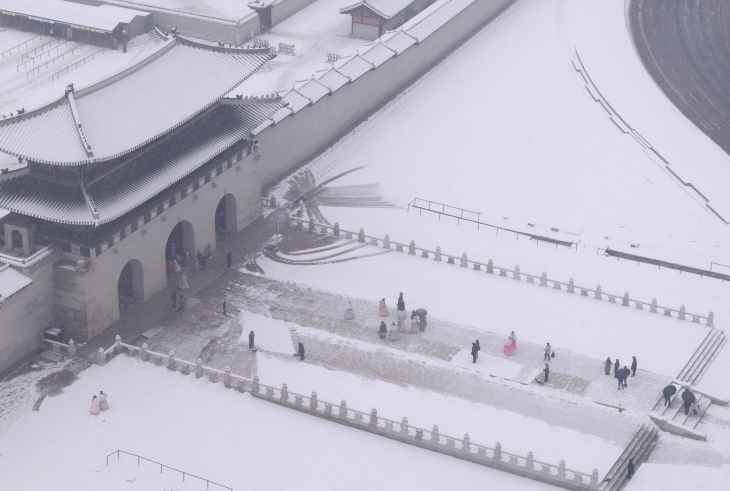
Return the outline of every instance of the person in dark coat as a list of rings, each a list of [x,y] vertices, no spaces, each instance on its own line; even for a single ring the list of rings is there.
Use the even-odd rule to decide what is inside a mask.
[[[631,366],[631,372],[632,372],[631,376],[634,377],[636,373],[637,367],[637,361],[635,356],[632,357],[633,360]]]
[[[610,375],[611,368],[612,366],[612,362],[610,358],[611,357],[608,357],[604,364],[604,367],[605,375]]]
[[[403,293],[401,292],[396,303],[397,305],[397,310],[400,311],[405,312],[405,303],[403,297]]]
[[[543,361],[549,361],[552,353],[552,348],[549,342],[546,345],[544,353],[544,357]]]
[[[672,384],[670,384],[663,389],[663,395],[665,400],[663,405],[667,406],[670,404],[671,396],[675,394],[676,392],[676,387]]]
[[[618,372],[620,368],[620,363],[618,359],[615,360],[614,369],[614,377],[617,378],[618,378]]]
[[[252,349],[254,348],[254,343],[255,335],[253,330],[251,330],[249,336],[249,348]]]
[[[387,333],[387,327],[385,323],[381,321],[380,327],[378,332],[381,340],[386,338]]]
[[[223,306],[223,315],[226,316],[227,316],[227,304],[225,300],[223,302],[222,308]]]
[[[183,295],[181,294],[180,293],[179,304],[179,310],[180,312],[184,312],[185,306],[185,300]]]
[[[300,357],[300,361],[305,359],[305,350],[303,345],[300,341],[298,344],[298,353]]]
[[[478,338],[474,344],[475,348],[476,346],[477,356],[477,360],[478,358],[479,352],[481,348],[480,347],[479,341]]]
[[[695,396],[689,389],[685,389],[681,395],[682,401],[683,399],[684,405],[685,415],[688,415],[690,406],[695,402]]]
[[[197,256],[196,256],[201,268],[201,270],[205,270],[206,263],[207,261],[206,259],[198,249],[197,254]]]
[[[226,256],[227,268],[231,268],[232,266],[232,252],[228,250]]]
[[[631,372],[625,365],[624,368],[619,371],[621,380],[622,380],[623,386],[625,389],[627,386],[627,379],[630,375]]]
[[[545,365],[544,372],[544,379],[543,383],[547,383],[548,381],[550,369],[549,368],[549,364],[546,363]]]
[[[623,383],[623,370],[619,369],[615,374],[615,378],[617,379],[618,385],[618,390],[620,390],[624,388]]]
[[[475,343],[472,343],[472,345],[471,354],[473,359],[473,363],[476,363],[477,355],[478,351]]]
[[[627,479],[631,479],[633,476],[635,472],[634,466],[633,459],[629,459],[629,461],[627,469]]]
[[[172,307],[170,308],[176,308],[177,304],[177,294],[174,290],[170,298],[172,302]]]

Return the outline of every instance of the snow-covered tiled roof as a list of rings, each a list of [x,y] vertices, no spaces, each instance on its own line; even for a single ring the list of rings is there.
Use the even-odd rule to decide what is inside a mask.
[[[396,54],[395,50],[389,47],[385,44],[379,41],[359,49],[358,52],[362,58],[371,63],[376,67],[380,66],[384,62],[391,58]]]
[[[0,182],[0,208],[21,214],[59,223],[74,225],[91,225],[108,223],[130,211],[190,174],[242,139],[249,138],[249,133],[282,106],[283,102],[270,102],[258,104],[234,105],[223,105],[196,121],[188,128],[174,135],[163,144],[144,154],[136,160],[87,187],[87,193],[95,205],[98,219],[93,215],[79,186],[65,186],[28,175]]]
[[[7,265],[0,266],[0,303],[6,300],[26,287],[33,283],[31,279]]]
[[[77,165],[114,159],[139,148],[178,127],[208,109],[270,59],[271,55],[265,50],[249,50],[211,46],[177,37],[170,39],[156,47],[135,63],[112,76],[43,107],[0,122],[0,151],[28,160],[54,165]],[[89,148],[84,145],[78,126],[82,131]]]
[[[340,13],[344,14],[349,13],[354,9],[361,7],[367,8],[384,19],[390,19],[405,9],[415,1],[413,0],[362,0],[348,6],[341,8]]]
[[[371,62],[364,59],[360,55],[355,55],[351,57],[338,60],[335,65],[339,72],[353,80],[358,78],[374,68],[374,64]]]
[[[120,23],[130,23],[136,16],[149,16],[148,12],[108,5],[92,6],[74,2],[63,2],[56,0],[0,0],[0,9],[8,12],[45,19],[70,25],[78,25],[110,32]]]

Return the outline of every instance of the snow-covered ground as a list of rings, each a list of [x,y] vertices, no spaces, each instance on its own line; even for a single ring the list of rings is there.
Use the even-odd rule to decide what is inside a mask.
[[[159,489],[158,485],[181,489],[206,489],[206,484],[167,470],[160,477],[159,466],[124,455],[111,457],[106,466],[106,456],[121,449],[236,489],[281,489],[292,486],[305,490],[342,489],[343,483],[350,489],[416,489],[435,490],[454,486],[462,489],[482,481],[503,490],[548,490],[548,486],[325,421],[215,385],[121,355],[102,368],[95,365],[83,372],[78,380],[59,395],[45,399],[38,412],[27,413],[3,433],[0,443],[0,473],[3,477],[3,487],[19,491],[71,487],[77,490]],[[514,432],[526,425],[534,430],[534,445],[562,445],[578,458],[582,450],[569,448],[568,441],[582,438],[577,434],[555,432],[536,421],[516,420]],[[108,393],[110,409],[95,417],[89,414],[90,399],[101,389]],[[429,396],[413,393],[412,403],[429,404]],[[375,395],[380,385],[372,381],[368,390]],[[478,408],[457,408],[453,410],[475,412]]]

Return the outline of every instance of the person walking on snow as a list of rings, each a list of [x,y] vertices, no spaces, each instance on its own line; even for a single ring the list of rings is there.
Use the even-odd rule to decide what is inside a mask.
[[[688,415],[690,406],[695,402],[695,396],[689,389],[685,389],[683,393],[682,392],[681,397],[684,403],[684,407],[685,415]]]
[[[401,315],[404,319],[405,317],[405,303],[403,298],[403,294],[404,293],[400,292],[397,302],[397,312],[400,319]]]
[[[184,312],[185,306],[185,299],[183,295],[181,294],[180,293],[179,304],[179,310],[180,312]]]
[[[349,303],[348,301],[348,306],[346,309],[344,316],[345,320],[350,320],[354,319],[355,316],[353,308],[350,301]]]
[[[305,358],[305,350],[303,345],[300,341],[298,344],[298,353],[300,357],[300,361],[304,360]]]
[[[676,392],[676,387],[672,384],[667,385],[663,390],[663,395],[665,400],[664,403],[665,406],[668,406],[670,403],[671,396],[675,394]]]
[[[619,370],[618,379],[619,377],[619,385],[621,385],[624,390],[627,386],[627,379],[630,374],[630,371],[625,365],[624,368]]]
[[[109,409],[109,405],[107,401],[106,402],[107,395],[102,391],[100,391],[99,400],[99,409],[102,411]]]
[[[227,268],[231,268],[232,266],[232,252],[229,250],[227,250],[226,255]]]
[[[629,461],[627,469],[627,479],[629,479],[630,480],[633,476],[635,472],[634,466],[633,459],[629,459]]]
[[[631,366],[631,372],[632,372],[631,376],[634,377],[636,373],[637,367],[637,361],[635,356],[632,357],[633,360]]]
[[[251,330],[249,336],[249,349],[253,349],[254,347],[254,341],[255,335],[253,330]]]
[[[474,344],[474,345],[476,348],[476,358],[478,359],[480,348],[481,350],[480,345],[478,338]]]
[[[549,365],[548,363],[545,364],[544,373],[544,379],[543,384],[547,383],[548,382],[550,370]]]
[[[174,290],[170,298],[172,302],[172,307],[170,308],[176,308],[177,304],[177,294]]]
[[[552,348],[549,342],[548,342],[545,348],[544,356],[544,360],[542,361],[549,361],[552,352]]]
[[[618,359],[615,360],[614,369],[614,377],[617,378],[618,378],[618,374],[620,367],[620,363]]]
[[[227,316],[227,304],[225,300],[223,302],[222,308],[223,306],[223,315],[226,316]]]
[[[620,368],[616,373],[615,378],[617,379],[618,383],[618,390],[620,390],[624,388],[623,383],[623,372]]]
[[[605,375],[610,375],[612,364],[610,357],[608,357],[604,363],[604,367]]]
[[[471,354],[473,359],[473,363],[477,363],[476,362],[478,351],[475,343],[472,343],[472,345]]]
[[[380,326],[378,333],[381,340],[385,339],[385,338],[387,334],[387,327],[386,325],[382,320]]]

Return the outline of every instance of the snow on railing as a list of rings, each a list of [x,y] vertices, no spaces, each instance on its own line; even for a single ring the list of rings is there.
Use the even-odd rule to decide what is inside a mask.
[[[594,289],[576,285],[572,278],[567,282],[549,279],[544,271],[540,276],[523,272],[518,265],[513,269],[496,266],[490,258],[487,263],[468,259],[466,252],[459,256],[450,255],[442,252],[440,246],[433,250],[417,247],[413,240],[408,244],[391,241],[388,234],[383,238],[366,235],[362,228],[357,232],[341,229],[338,223],[332,225],[317,223],[311,218],[307,220],[302,218],[303,212],[300,206],[296,216],[290,215],[288,219],[295,223],[297,229],[302,229],[305,223],[308,228],[308,232],[315,233],[318,227],[321,234],[327,234],[331,231],[333,235],[339,237],[342,232],[348,240],[356,236],[359,242],[377,246],[381,241],[384,249],[391,249],[394,245],[397,252],[403,252],[407,249],[409,255],[415,255],[420,251],[421,258],[429,258],[431,254],[437,262],[446,258],[448,264],[454,264],[458,261],[460,266],[466,268],[471,264],[473,270],[480,270],[484,267],[488,274],[493,274],[496,268],[499,272],[499,276],[508,277],[508,272],[514,280],[520,280],[524,277],[527,283],[534,283],[539,280],[539,286],[546,287],[552,284],[553,289],[560,290],[565,286],[567,293],[574,293],[580,289],[580,296],[593,296],[597,301],[607,299],[608,303],[617,303],[617,299],[626,307],[634,306],[638,310],[643,310],[646,306],[651,313],[658,313],[658,309],[662,309],[665,316],[676,314],[678,319],[685,320],[689,315],[694,323],[700,323],[700,319],[704,319],[707,326],[714,327],[714,315],[712,311],[706,316],[686,312],[684,304],[678,309],[658,305],[655,297],[651,302],[630,298],[628,291],[621,295],[603,292],[600,284]]]
[[[51,255],[55,250],[55,246],[52,244],[41,249],[32,255],[26,258],[19,258],[0,253],[0,262],[6,263],[13,267],[22,268],[27,268],[33,266],[43,259]]]
[[[375,407],[369,412],[350,408],[344,399],[338,404],[320,400],[315,391],[308,396],[289,391],[286,382],[280,388],[261,384],[257,375],[252,379],[230,373],[230,366],[222,371],[211,367],[203,366],[200,358],[194,363],[175,358],[173,351],[166,354],[150,351],[145,343],[141,348],[123,342],[118,334],[114,344],[106,350],[99,348],[96,361],[99,366],[105,365],[108,357],[120,354],[126,349],[129,356],[134,357],[138,351],[143,362],[153,362],[160,367],[163,363],[170,370],[177,370],[179,364],[181,374],[188,375],[192,366],[197,379],[207,374],[210,381],[216,383],[221,373],[224,386],[242,392],[249,391],[252,396],[335,422],[482,465],[572,490],[583,490],[598,489],[599,477],[597,468],[590,473],[568,468],[562,459],[558,465],[535,459],[531,451],[525,456],[503,450],[500,441],[493,447],[472,442],[468,433],[459,438],[441,433],[436,424],[429,430],[410,425],[406,416],[400,421],[380,417]]]
[[[43,338],[44,343],[51,345],[52,351],[59,354],[64,354],[63,350],[65,350],[65,354],[71,358],[75,358],[77,350],[75,344],[73,340],[69,340],[68,344],[63,343]]]

